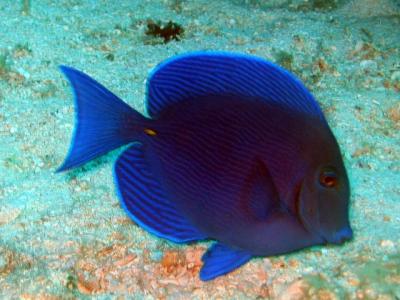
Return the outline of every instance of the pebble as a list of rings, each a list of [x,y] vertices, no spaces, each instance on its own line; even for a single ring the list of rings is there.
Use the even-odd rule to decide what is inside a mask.
[[[31,78],[30,77],[30,73],[26,70],[23,68],[17,68],[18,73],[22,75],[27,79]]]
[[[1,270],[5,269],[8,263],[8,262],[4,256],[0,256],[0,270]]]
[[[17,208],[7,207],[5,206],[0,208],[0,226],[3,225],[7,224],[11,222],[17,218],[20,215],[21,211],[21,210]]]
[[[277,299],[282,300],[295,300],[306,299],[306,291],[307,291],[309,287],[307,283],[303,280],[302,279],[292,282],[288,287],[288,288],[283,291],[277,298]]]
[[[393,241],[389,240],[381,240],[380,242],[380,246],[386,248],[394,248],[394,246],[395,246]]]
[[[376,62],[372,60],[364,60],[360,62],[360,66],[363,71],[368,72],[376,72],[378,68],[378,66]]]
[[[3,248],[0,247],[0,275],[8,274],[13,268],[13,253],[7,249]]]
[[[17,132],[17,129],[14,127],[10,127],[9,131],[10,131],[11,134],[13,134]]]
[[[400,71],[396,71],[392,73],[391,78],[392,81],[400,81]]]
[[[150,256],[151,260],[155,261],[159,261],[161,260],[163,256],[163,252],[158,250],[157,250],[150,252]]]

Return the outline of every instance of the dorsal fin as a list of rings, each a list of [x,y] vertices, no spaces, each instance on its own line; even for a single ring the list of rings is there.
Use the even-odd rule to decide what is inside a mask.
[[[150,116],[156,118],[165,107],[183,100],[209,95],[233,95],[246,96],[246,98],[258,98],[270,104],[278,103],[294,110],[311,114],[324,120],[320,107],[306,87],[293,75],[284,69],[270,62],[255,56],[225,52],[193,52],[193,53],[177,56],[163,62],[156,68],[149,77],[147,85],[147,108]]]

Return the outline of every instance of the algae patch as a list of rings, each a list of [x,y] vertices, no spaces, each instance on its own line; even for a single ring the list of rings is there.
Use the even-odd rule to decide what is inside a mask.
[[[355,272],[358,276],[360,280],[360,286],[366,288],[371,287],[378,293],[382,293],[387,294],[394,297],[400,297],[400,254],[395,254],[397,255],[389,256],[385,259],[371,261],[367,262],[355,270]]]
[[[294,59],[292,54],[283,50],[278,50],[280,51],[275,52],[274,56],[276,63],[280,65],[286,69],[293,71],[293,59]]]
[[[170,21],[166,23],[159,21],[148,20],[147,23],[147,29],[145,33],[147,36],[151,36],[156,37],[163,39],[163,42],[166,43],[170,42],[172,40],[180,41],[184,32],[183,28],[180,24]]]

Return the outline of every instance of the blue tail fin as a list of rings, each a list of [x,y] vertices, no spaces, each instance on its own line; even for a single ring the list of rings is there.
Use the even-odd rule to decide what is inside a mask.
[[[68,155],[62,165],[58,168],[57,172],[64,171],[81,165],[95,158],[123,145],[133,141],[137,138],[141,131],[145,118],[112,93],[99,83],[85,74],[75,69],[61,65],[61,70],[69,80],[74,92],[76,116],[76,126],[73,138]]]

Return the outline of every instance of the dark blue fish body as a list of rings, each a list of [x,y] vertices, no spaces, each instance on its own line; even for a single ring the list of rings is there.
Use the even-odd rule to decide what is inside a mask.
[[[351,238],[352,234],[348,219],[349,183],[337,143],[318,105],[312,96],[294,76],[277,66],[256,57],[219,52],[182,55],[163,63],[151,75],[148,84],[148,111],[151,118],[144,118],[98,83],[79,71],[66,67],[61,68],[74,86],[77,109],[77,128],[69,155],[60,170],[70,169],[122,145],[135,142],[117,159],[114,175],[122,205],[133,220],[152,233],[175,242],[187,242],[213,238],[216,242],[203,257],[204,265],[199,276],[206,281],[233,270],[248,261],[251,257],[281,254],[318,244],[333,243],[339,244]]]
[[[161,160],[163,170],[159,171],[171,196],[178,207],[195,226],[210,237],[230,245],[234,245],[257,255],[282,253],[291,239],[299,243],[297,247],[304,247],[321,240],[306,233],[303,227],[296,224],[282,235],[282,245],[265,238],[270,231],[274,232],[285,231],[284,227],[292,224],[278,224],[279,215],[290,212],[294,217],[297,192],[304,173],[299,171],[304,163],[301,152],[284,153],[283,149],[296,149],[310,143],[304,137],[303,126],[298,126],[305,121],[300,115],[296,117],[290,114],[283,108],[269,107],[256,99],[245,101],[229,96],[224,99],[211,97],[207,99],[194,99],[167,109],[166,114],[161,116],[154,128],[159,133],[157,139],[151,138],[149,142],[155,156],[148,162]],[[203,103],[202,114],[195,113],[200,110],[192,102]],[[288,127],[282,127],[281,117],[286,118]],[[283,138],[273,140],[276,135]],[[294,234],[292,238],[286,234]]]

